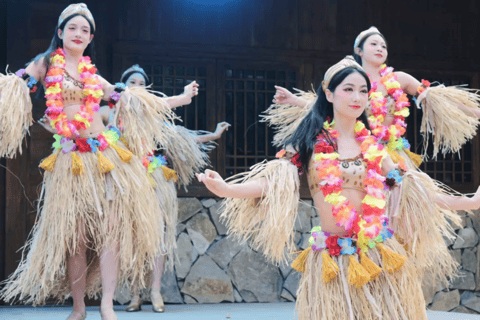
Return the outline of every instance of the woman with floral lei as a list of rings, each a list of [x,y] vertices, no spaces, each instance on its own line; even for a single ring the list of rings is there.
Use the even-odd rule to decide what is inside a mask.
[[[149,177],[155,186],[155,192],[162,206],[162,211],[165,215],[165,230],[162,236],[165,240],[166,250],[156,257],[151,274],[150,296],[152,303],[152,309],[156,312],[164,312],[165,308],[160,291],[162,274],[165,262],[165,254],[167,254],[167,269],[173,269],[175,256],[178,207],[175,182],[188,186],[194,173],[208,165],[208,156],[207,152],[213,149],[215,145],[206,143],[220,138],[222,134],[231,125],[225,122],[217,123],[217,129],[214,133],[206,132],[199,133],[187,129],[182,126],[169,126],[168,128],[176,133],[173,140],[166,145],[162,147],[162,151],[168,155],[168,160],[172,162],[175,171],[167,167],[167,156],[155,155],[153,151],[143,156],[143,164]],[[137,65],[133,65],[122,74],[121,82],[130,88],[135,87],[145,88],[150,85],[149,77],[142,68]],[[126,309],[129,312],[140,311],[142,302],[138,283],[134,283],[132,291],[134,295]],[[109,107],[101,107],[100,112],[111,123],[115,114]],[[193,95],[198,95],[197,83],[192,83]],[[118,127],[123,128],[120,116],[117,120]],[[191,102],[186,100],[184,104],[188,104]]]
[[[425,136],[424,152],[427,152],[428,135],[432,134],[434,146],[433,153],[434,158],[440,150],[444,153],[459,151],[464,143],[475,136],[480,116],[480,96],[471,90],[460,87],[446,87],[442,85],[431,87],[429,81],[425,80],[419,81],[405,72],[396,72],[385,64],[388,56],[387,45],[385,38],[374,26],[358,34],[354,44],[354,58],[362,66],[369,76],[373,87],[369,93],[369,104],[367,108],[368,120],[374,135],[386,146],[387,150],[394,161],[410,168],[418,167],[422,160],[420,156],[409,151],[410,145],[405,137],[406,129],[405,119],[410,113],[409,109],[410,105],[407,94],[415,97],[418,107],[423,109],[423,117],[421,131]],[[276,108],[285,108],[289,105],[310,108],[316,96],[302,92],[296,95],[281,87],[277,87],[277,92],[273,102],[284,106]],[[275,115],[275,107],[270,112]],[[276,125],[274,117],[272,123]]]
[[[457,209],[472,209],[480,206],[480,191],[472,198],[438,195],[433,199],[416,182],[418,173],[411,169],[402,176],[381,143],[371,134],[364,111],[367,105],[370,82],[366,73],[350,56],[329,69],[317,93],[318,99],[297,128],[283,143],[290,147],[276,155],[279,159],[252,167],[252,171],[244,174],[227,184],[216,172],[208,171],[197,176],[210,190],[219,196],[228,198],[222,214],[232,234],[243,240],[249,240],[253,249],[260,249],[274,262],[285,260],[284,251],[293,252],[294,224],[299,196],[299,184],[298,173],[306,172],[312,196],[322,224],[313,228],[309,248],[301,253],[292,265],[303,274],[297,294],[298,319],[427,319],[420,278],[414,259],[408,259],[404,248],[394,236],[388,217],[392,208],[387,207],[386,199],[394,189],[400,199],[398,205],[417,210],[429,210],[429,206]]]
[[[420,82],[404,72],[395,72],[384,64],[388,56],[386,40],[376,27],[372,27],[359,34],[355,41],[354,48],[356,61],[361,64],[369,76],[372,86],[366,111],[373,135],[384,145],[392,160],[405,170],[418,168],[422,160],[420,156],[410,151],[410,145],[405,137],[406,129],[406,118],[409,114],[410,104],[406,94],[415,95],[418,106],[423,109],[423,117],[421,129],[427,143],[429,138],[428,134],[432,133],[434,146],[433,151],[434,157],[440,150],[444,153],[450,151],[457,152],[467,140],[475,136],[479,115],[480,96],[467,89],[440,86],[430,87],[430,83],[424,80]],[[392,226],[402,225],[403,227],[395,231],[397,236],[409,247],[409,254],[418,259],[418,264],[424,265],[424,271],[434,278],[445,279],[454,272],[456,263],[451,256],[442,238],[454,236],[447,219],[458,221],[458,217],[450,211],[436,210],[431,215],[419,210],[415,224],[406,225],[396,222],[404,220],[408,212],[398,211],[395,217],[391,217]],[[313,93],[300,92],[296,95],[278,86],[273,103],[264,119],[279,129],[274,141],[277,145],[292,133],[312,107],[316,97]],[[437,190],[443,193],[449,188],[437,181],[433,181],[426,175],[419,175],[423,184],[428,190]],[[431,246],[437,246],[437,250],[431,250]],[[434,189],[427,187],[437,185]]]
[[[184,95],[163,99],[142,89],[113,86],[96,74],[96,69],[87,55],[93,55],[94,18],[85,4],[72,4],[61,13],[50,48],[22,70],[14,74],[0,75],[0,157],[12,157],[20,147],[24,136],[32,122],[29,91],[35,91],[38,81],[45,87],[46,109],[45,114],[51,128],[55,131],[52,155],[43,160],[39,166],[45,170],[41,199],[43,203],[39,208],[39,218],[24,249],[24,255],[17,269],[9,278],[0,296],[4,301],[12,301],[18,298],[22,302],[38,305],[53,297],[61,302],[72,295],[74,304],[69,320],[86,318],[84,294],[94,297],[102,293],[101,312],[102,319],[116,319],[112,300],[117,286],[126,286],[131,280],[145,285],[144,276],[164,247],[164,240],[161,236],[165,227],[164,214],[140,159],[131,153],[142,154],[147,150],[153,150],[157,143],[165,143],[167,128],[175,117],[171,109],[193,97],[193,85],[186,89]],[[123,132],[113,126],[105,127],[99,112],[100,99],[111,100],[117,116],[122,116]],[[140,114],[145,118],[138,122]]]

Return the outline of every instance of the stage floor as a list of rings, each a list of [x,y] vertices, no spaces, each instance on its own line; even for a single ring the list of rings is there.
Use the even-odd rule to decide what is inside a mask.
[[[161,314],[153,313],[150,305],[145,305],[141,312],[130,313],[124,312],[125,306],[116,306],[117,314],[119,320],[123,319],[138,320],[158,319],[167,320],[192,319],[199,320],[291,320],[296,319],[293,303],[256,303],[254,304],[199,304],[177,305],[167,305],[165,313]],[[35,308],[26,306],[0,306],[0,319],[17,320],[35,319],[56,320],[65,320],[71,311],[70,307],[39,307]],[[480,315],[461,314],[457,313],[429,312],[429,320],[467,320],[480,319]],[[95,320],[100,318],[98,307],[87,307],[87,319]]]

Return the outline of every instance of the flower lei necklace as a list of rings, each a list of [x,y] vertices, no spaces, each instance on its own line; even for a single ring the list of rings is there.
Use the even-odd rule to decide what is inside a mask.
[[[376,137],[388,143],[389,150],[401,149],[410,147],[407,140],[400,138],[406,133],[406,124],[405,119],[409,114],[409,108],[410,104],[406,94],[401,88],[401,84],[397,81],[397,77],[392,68],[382,64],[380,72],[381,78],[380,82],[387,89],[388,95],[392,96],[395,101],[394,121],[389,127],[382,125],[387,113],[387,98],[383,96],[382,92],[378,90],[378,82],[372,81],[372,86],[369,95],[372,115],[368,117],[369,123],[372,130],[372,134]]]
[[[363,216],[359,215],[357,211],[341,193],[343,191],[339,159],[339,154],[335,147],[339,135],[337,130],[333,130],[334,122],[328,123],[328,121],[323,124],[329,135],[329,141],[322,133],[318,136],[314,151],[315,163],[321,183],[320,188],[323,192],[326,202],[330,203],[333,207],[332,211],[338,226],[343,226],[352,238],[357,239],[357,246],[365,252],[371,244],[377,238],[388,219],[385,215],[385,196],[382,191],[385,187],[385,179],[382,175],[381,167],[382,161],[387,155],[382,144],[377,143],[376,138],[372,136],[361,121],[356,122],[355,131],[357,141],[361,141],[361,149],[363,158],[367,165],[367,178],[363,181],[366,193],[361,205]]]
[[[63,49],[59,48],[51,54],[50,67],[45,78],[46,86],[45,96],[47,100],[46,104],[47,106],[45,113],[51,120],[51,126],[56,129],[59,135],[69,138],[73,136],[78,138],[79,134],[78,130],[88,128],[93,120],[94,113],[98,111],[100,99],[103,95],[102,86],[99,79],[95,74],[97,70],[91,63],[91,59],[87,56],[80,58],[78,66],[78,71],[84,84],[82,91],[84,97],[80,110],[75,115],[73,121],[69,121],[64,111],[63,99],[61,95],[62,91],[62,83],[64,76],[66,63],[65,62],[65,53]]]

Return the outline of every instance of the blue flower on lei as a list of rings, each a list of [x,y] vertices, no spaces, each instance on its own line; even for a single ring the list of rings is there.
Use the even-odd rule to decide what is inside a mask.
[[[337,242],[340,247],[342,247],[340,254],[345,255],[351,255],[355,253],[356,251],[356,247],[354,246],[352,246],[352,239],[350,238],[339,238]]]
[[[90,145],[92,152],[97,152],[97,147],[101,145],[101,144],[98,140],[90,138],[88,140],[87,138],[87,143]]]

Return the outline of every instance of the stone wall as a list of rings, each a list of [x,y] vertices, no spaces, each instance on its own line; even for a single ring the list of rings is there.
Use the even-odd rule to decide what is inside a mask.
[[[262,253],[253,251],[248,244],[241,244],[226,237],[227,227],[219,221],[219,208],[222,202],[215,199],[179,198],[179,223],[177,227],[177,240],[179,261],[175,263],[174,273],[166,273],[162,280],[162,291],[166,303],[208,303],[231,302],[264,302],[295,301],[300,274],[296,272],[288,265],[276,266],[266,261]],[[424,287],[424,295],[430,309],[466,313],[480,313],[480,253],[477,249],[480,231],[480,216],[463,216],[464,229],[457,229],[457,238],[448,242],[452,254],[462,266],[461,271],[462,276],[452,281],[448,287],[440,284],[433,284],[426,279]],[[299,212],[295,227],[295,242],[300,250],[307,248],[312,226],[321,224],[311,200],[303,200],[299,205]]]
[[[480,223],[480,211],[476,210],[472,216],[462,212],[462,223],[463,229],[456,227],[457,238],[452,240],[446,239],[448,245],[452,254],[461,266],[458,277],[451,281],[448,286],[438,283],[432,283],[426,278],[423,285],[425,299],[428,304],[429,309],[434,310],[476,314],[480,314],[480,253],[478,249],[479,245]]]

